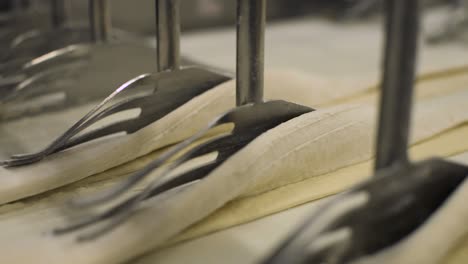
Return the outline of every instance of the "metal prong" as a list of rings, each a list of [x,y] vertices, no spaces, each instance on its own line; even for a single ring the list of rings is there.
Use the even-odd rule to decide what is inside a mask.
[[[109,40],[112,29],[111,15],[110,10],[110,5],[108,0],[89,0],[89,18],[90,20],[91,36],[94,42],[106,42]]]
[[[229,134],[222,134],[204,143],[197,146],[177,159],[164,170],[159,178],[150,184],[141,192],[128,198],[100,214],[92,216],[67,227],[56,229],[54,233],[58,235],[64,234],[81,229],[105,220],[111,221],[98,230],[79,237],[78,241],[86,241],[95,238],[112,230],[126,219],[130,217],[132,212],[140,202],[150,197],[154,196],[197,180],[189,177],[183,178],[176,177],[171,179],[166,180],[165,176],[184,162],[192,158],[193,154],[199,149],[228,135]],[[99,205],[112,199],[124,193],[154,170],[159,167],[181,150],[187,147],[195,141],[205,135],[210,128],[208,128],[190,138],[175,146],[142,170],[134,174],[124,183],[111,191],[98,196],[72,201],[70,205],[76,207],[86,207]],[[211,128],[220,124],[212,123]]]
[[[236,83],[236,102],[238,106],[250,103],[258,103],[263,101],[264,63],[264,41],[266,17],[266,0],[238,0],[237,31],[237,55],[236,72],[237,76]]]
[[[323,255],[326,256],[326,263],[332,264],[335,263],[337,264],[342,262],[343,255],[345,254],[349,247],[352,242],[352,236],[353,230],[349,227],[344,227],[339,229],[327,232],[323,234],[319,237],[307,248],[308,254],[315,256],[319,256]],[[310,263],[315,262],[313,261],[309,261]]]
[[[107,219],[113,217],[117,215],[121,212],[122,209],[126,208],[127,205],[132,203],[132,201],[136,198],[136,194],[124,202],[115,206],[101,214],[91,216],[84,219],[76,223],[63,228],[58,228],[54,230],[54,234],[57,235],[61,235],[81,229],[93,224]]]
[[[129,190],[133,186],[142,181],[150,173],[158,168],[179,152],[186,148],[197,140],[205,136],[208,131],[214,127],[219,125],[221,123],[215,122],[204,129],[200,131],[191,137],[174,146],[160,156],[142,169],[131,176],[126,181],[109,192],[104,193],[98,196],[84,198],[74,201],[72,204],[78,207],[87,207],[101,204],[119,196]],[[169,166],[165,170],[162,174],[165,175],[183,162],[190,158],[192,153],[211,141],[210,141],[196,148],[193,149],[179,158]],[[152,188],[147,187],[142,193],[142,196],[150,195]],[[158,181],[150,185],[160,186],[158,185],[162,184]],[[216,140],[225,136],[225,134],[223,134],[212,140]]]
[[[104,109],[104,106],[119,95],[125,91],[131,90],[131,88],[147,81],[152,76],[148,74],[143,74],[127,82],[122,85],[110,95],[102,101],[58,138],[55,140],[47,147],[41,151],[31,154],[19,155],[13,156],[11,160],[1,161],[0,166],[18,166],[32,163],[42,159],[48,155],[62,149],[68,143],[70,139],[81,131],[103,118],[119,111],[134,108],[136,107],[134,105],[125,101]]]
[[[156,31],[157,53],[157,71],[174,70],[180,68],[180,23],[179,4],[179,0],[155,0],[156,16]]]
[[[380,169],[398,163],[408,163],[408,158],[407,151],[413,89],[413,84],[415,77],[415,68],[418,38],[419,6],[417,0],[393,0],[391,1],[386,1],[386,8],[387,12],[385,29],[386,33],[383,76],[380,103],[379,125],[378,130],[375,169]]]

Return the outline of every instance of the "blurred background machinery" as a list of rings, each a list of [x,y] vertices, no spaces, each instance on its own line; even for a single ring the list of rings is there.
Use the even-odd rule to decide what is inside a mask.
[[[363,19],[368,18],[377,13],[381,10],[381,0],[268,0],[268,16],[269,20],[284,19],[294,17],[312,15],[328,16],[337,19]],[[235,22],[235,14],[236,2],[229,0],[182,0],[181,8],[182,28],[184,31],[233,25]],[[115,26],[129,31],[149,34],[154,31],[154,1],[150,0],[136,0],[132,1],[133,6],[132,10],[128,8],[128,0],[111,0],[112,5],[113,21]],[[39,2],[43,3],[47,1],[24,0],[20,1],[8,0],[2,0],[0,3],[0,11],[4,12],[26,8],[34,9],[38,13],[47,13],[48,7],[42,6]],[[87,12],[87,1],[77,0],[70,1],[72,13],[71,18],[81,18],[86,16]],[[425,5],[431,5],[450,4],[454,6],[462,5],[465,0],[426,0]]]

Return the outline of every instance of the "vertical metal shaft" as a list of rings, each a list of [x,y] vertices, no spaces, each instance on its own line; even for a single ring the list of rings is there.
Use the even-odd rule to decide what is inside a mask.
[[[408,163],[408,157],[407,151],[411,113],[413,86],[415,75],[419,19],[419,9],[418,0],[386,0],[386,14],[384,58],[384,68],[382,80],[382,88],[380,101],[379,125],[378,129],[375,170],[390,166],[396,163]]]
[[[156,14],[157,62],[157,71],[174,70],[180,68],[180,15],[179,0],[155,0]]]
[[[266,0],[238,0],[237,13],[237,52],[236,73],[237,77],[236,84],[236,102],[237,106],[252,103],[263,102],[264,68],[264,44],[265,34],[266,12]]]
[[[92,40],[96,42],[106,42],[109,40],[112,29],[110,6],[108,0],[89,0],[89,11],[90,25]]]
[[[70,2],[67,0],[50,0],[51,10],[51,19],[52,27],[57,28],[62,27],[66,22],[69,16],[70,6],[69,7]]]

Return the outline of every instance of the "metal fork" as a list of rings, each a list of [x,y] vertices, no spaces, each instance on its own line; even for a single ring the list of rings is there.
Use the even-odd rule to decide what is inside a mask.
[[[10,53],[15,49],[18,44],[21,44],[26,41],[32,40],[41,36],[44,34],[44,30],[48,33],[48,28],[37,27],[37,24],[27,24],[18,26],[15,22],[14,29],[8,34],[2,36],[2,42],[7,44],[5,48],[6,52],[2,58],[2,63],[11,60],[18,61],[19,56],[13,56],[18,54]],[[50,6],[50,27],[52,31],[58,31],[65,26],[68,19],[70,9],[68,0],[49,0]],[[33,55],[32,50],[23,50],[24,54],[23,55],[29,54],[28,57],[35,57],[40,54]],[[24,16],[28,18],[34,14],[24,14]],[[47,50],[50,51],[56,48]],[[18,20],[17,18],[12,20]]]
[[[16,78],[19,80],[15,83],[19,83],[29,77],[35,74],[50,68],[56,65],[63,64],[71,60],[75,60],[85,56],[86,55],[79,52],[74,52],[78,46],[85,46],[83,45],[70,45],[49,52],[34,58],[21,58],[4,64],[0,64],[0,72],[4,80],[5,79],[12,78]],[[0,85],[0,89],[2,89],[3,85]]]
[[[11,0],[11,8],[8,13],[1,14],[0,19],[0,60],[6,55],[5,52],[9,47],[9,45],[12,41],[17,35],[34,27],[41,27],[46,26],[41,23],[43,14],[31,13],[32,3],[30,2]]]
[[[409,162],[407,151],[417,44],[417,26],[419,21],[418,2],[414,0],[387,0],[386,36],[384,65],[376,155],[375,174],[370,180],[335,198],[314,214],[281,245],[263,264],[290,263],[294,264],[305,263],[347,263],[393,245],[408,235],[420,226],[468,176],[468,167],[435,158],[416,163]]]
[[[110,10],[108,0],[88,0],[89,6],[89,26],[70,26],[66,24],[69,11],[69,2],[60,0],[50,0],[51,4],[51,10],[52,30],[45,31],[37,29],[31,30],[19,35],[12,41],[8,50],[8,56],[3,63],[0,64],[0,73],[3,78],[20,80],[17,84],[30,78],[35,78],[34,74],[41,74],[45,71],[54,68],[61,70],[69,63],[74,63],[78,60],[89,60],[91,54],[62,54],[58,56],[59,51],[66,49],[72,46],[87,46],[94,47],[101,43],[111,44],[116,42],[121,43],[134,44],[143,42],[141,38],[112,28],[110,23],[111,19]],[[91,49],[93,56],[99,56],[99,51],[94,51]],[[117,50],[115,54],[127,54]],[[43,63],[37,64],[38,59]],[[54,83],[50,83],[46,85],[54,85]],[[36,87],[42,83],[35,84]],[[80,71],[80,69],[75,69],[75,71]]]
[[[9,167],[24,165],[39,161],[51,154],[98,138],[122,132],[133,133],[146,126],[158,120],[196,96],[230,79],[230,77],[202,67],[188,67],[180,68],[179,35],[179,27],[178,0],[156,0],[157,12],[157,36],[158,50],[157,63],[159,72],[154,74],[143,74],[127,82],[121,86],[47,147],[38,153],[12,156],[10,160],[1,161],[0,165]],[[101,128],[79,135],[77,134],[104,118],[116,113],[131,109],[140,109],[141,111],[138,117],[128,120],[118,121]],[[104,107],[124,91],[141,91],[150,86],[155,89],[152,94],[136,97],[129,97],[106,108]],[[70,97],[75,98],[80,98],[84,96],[79,94]],[[71,92],[84,92],[74,88]]]
[[[44,32],[36,29],[27,32],[16,37],[12,42],[9,49],[9,57],[0,66],[0,73],[5,78],[12,77],[18,79],[19,76],[23,76],[23,80],[30,78],[34,78],[34,74],[39,74],[48,69],[55,67],[62,67],[67,62],[86,58],[90,54],[76,53],[64,53],[63,50],[67,50],[77,44],[108,42],[110,38],[108,33],[105,35],[99,33],[105,28],[106,32],[111,31],[110,18],[110,13],[107,1],[103,0],[89,0],[89,14],[90,19],[88,27],[66,27],[66,21],[68,16],[69,2],[60,0],[51,0],[51,17],[53,30]]]
[[[147,177],[149,173],[158,168],[176,154],[207,134],[212,128],[226,124],[234,124],[233,130],[215,137],[190,149],[187,153],[178,158],[161,172],[162,176],[145,187],[143,191],[111,207],[101,214],[96,214],[65,227],[54,230],[56,234],[64,234],[84,228],[103,224],[103,226],[77,238],[81,241],[93,239],[113,229],[132,215],[133,211],[141,201],[187,184],[194,183],[208,176],[210,172],[220,165],[235,153],[260,135],[284,122],[314,110],[308,107],[280,100],[263,102],[264,37],[266,0],[251,1],[247,0],[238,0],[237,47],[237,83],[236,97],[238,106],[217,118],[204,129],[173,147],[163,154],[140,171],[130,176],[125,182],[108,192],[88,198],[73,201],[72,205],[76,208],[84,209],[111,202],[128,192],[130,188]],[[165,176],[186,161],[213,152],[218,152],[216,159],[187,172],[169,179]]]
[[[109,7],[106,6],[107,1],[101,0],[90,0],[90,24],[92,29],[88,35],[93,41],[89,43],[75,44],[50,52],[20,65],[20,74],[5,77],[1,91],[3,95],[0,99],[3,120],[21,117],[25,115],[40,114],[46,111],[60,109],[104,98],[126,79],[154,68],[155,61],[151,58],[155,56],[152,48],[140,43],[129,43],[118,41],[111,41],[109,37],[111,30]],[[39,105],[33,103],[38,98],[60,94],[57,100],[42,100]],[[115,54],[118,54],[125,63],[115,63]]]
[[[51,0],[51,22],[54,30],[49,32],[52,36],[59,35],[67,41],[57,41],[57,37],[45,36],[46,39],[54,45],[39,44],[34,41],[35,37],[40,39],[44,33],[36,29],[20,35],[13,40],[10,46],[10,58],[0,65],[0,72],[3,78],[2,84],[0,87],[4,92],[10,90],[14,93],[15,86],[25,86],[24,83],[30,83],[38,86],[37,80],[42,79],[35,75],[43,75],[53,67],[62,66],[66,67],[68,63],[74,63],[75,61],[89,57],[90,51],[89,47],[84,48],[85,45],[72,45],[74,44],[85,43],[89,42],[99,29],[99,25],[102,21],[109,19],[106,9],[100,5],[97,4],[98,0],[89,0],[90,10],[89,17],[100,17],[100,20],[94,19],[90,19],[90,29],[78,29],[79,33],[74,32],[75,28],[69,29],[73,35],[78,35],[78,38],[67,39],[61,31],[65,24],[68,16],[69,2],[60,0]],[[24,44],[28,46],[23,49],[19,48],[26,54],[15,53],[16,47]],[[95,5],[101,7],[96,9]],[[88,52],[81,52],[86,49]],[[1,101],[6,101],[3,97]],[[101,39],[95,39],[97,42]]]
[[[88,0],[89,10],[88,14],[89,18],[89,25],[81,26],[71,26],[67,24],[70,11],[70,2],[67,0],[50,0],[51,19],[51,30],[33,29],[16,36],[11,42],[5,59],[7,64],[11,60],[15,61],[34,58],[57,49],[73,44],[83,43],[87,43],[98,40],[96,37],[102,39],[108,39],[116,36],[96,36],[95,32],[99,32],[103,28],[112,29],[109,24],[103,26],[102,23],[110,23],[110,13],[108,0]]]
[[[393,166],[381,170],[370,180],[337,197],[322,207],[314,214],[283,243],[263,264],[269,264],[290,263],[294,264],[317,263],[348,263],[361,257],[377,253],[381,250],[394,245],[413,232],[424,223],[427,218],[431,216],[468,176],[468,167],[438,159],[430,159],[420,162],[411,164],[407,166]]]

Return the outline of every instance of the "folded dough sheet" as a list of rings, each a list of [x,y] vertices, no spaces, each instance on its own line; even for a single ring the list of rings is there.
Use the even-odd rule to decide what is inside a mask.
[[[268,150],[267,143],[273,139],[281,143],[281,134],[290,135],[290,143],[281,147],[288,150],[291,144],[296,144],[296,155],[288,159],[273,152],[270,157],[278,160],[277,167],[269,165],[268,170],[252,175],[254,182],[248,182],[229,197],[220,197],[219,202],[205,207],[190,208],[190,194],[173,200],[185,204],[179,208],[173,203],[153,199],[144,204],[139,215],[108,236],[89,244],[77,244],[71,236],[56,238],[48,233],[52,228],[66,223],[67,218],[61,209],[64,201],[73,197],[95,193],[111,187],[161,153],[157,149],[187,137],[189,133],[167,139],[163,137],[150,148],[138,150],[127,158],[102,166],[98,158],[106,152],[96,152],[107,144],[109,149],[122,142],[137,149],[145,140],[162,132],[171,124],[204,102],[214,107],[206,110],[195,126],[188,122],[185,127],[175,127],[192,133],[213,117],[233,104],[233,82],[218,87],[194,101],[155,130],[148,129],[129,140],[125,136],[117,140],[92,143],[65,153],[60,153],[45,162],[25,168],[0,170],[0,198],[2,203],[28,197],[20,201],[4,205],[0,209],[0,262],[11,263],[81,263],[110,263],[129,259],[152,250],[247,222],[342,191],[369,176],[372,154],[373,129],[375,125],[376,82],[378,78],[380,27],[376,25],[339,26],[321,21],[307,20],[274,25],[268,28],[267,47],[267,68],[284,68],[287,64],[290,69],[270,71],[266,79],[266,97],[273,99],[280,98],[318,108],[317,113],[301,117],[286,124],[255,142],[226,165],[213,175],[228,175],[235,163],[257,157],[255,152],[263,149]],[[466,49],[456,46],[424,47],[420,59],[420,72],[421,80],[417,93],[419,104],[413,136],[412,154],[419,159],[433,154],[448,157],[455,156],[468,150],[462,139],[468,136],[467,120],[468,106],[468,70],[462,67],[466,62]],[[47,117],[38,117],[2,124],[0,130],[3,156],[18,151],[32,151],[43,146],[86,111],[87,106],[82,109],[75,109]],[[192,57],[221,67],[232,68],[234,49],[234,32],[209,33],[185,37],[184,48]],[[355,132],[356,144],[343,139]],[[322,157],[315,159],[311,152],[322,152]],[[308,143],[301,154],[301,140]],[[307,136],[314,136],[317,141],[307,142]],[[174,226],[166,229],[163,224],[172,222]],[[37,125],[37,130],[28,129],[31,124]],[[310,162],[316,164],[312,169],[308,167]],[[32,249],[25,255],[24,248]],[[203,184],[197,191],[203,193]],[[218,39],[227,43],[219,45]],[[193,214],[195,208],[202,212]],[[192,190],[194,197],[200,194]],[[83,166],[91,167],[76,171]]]

